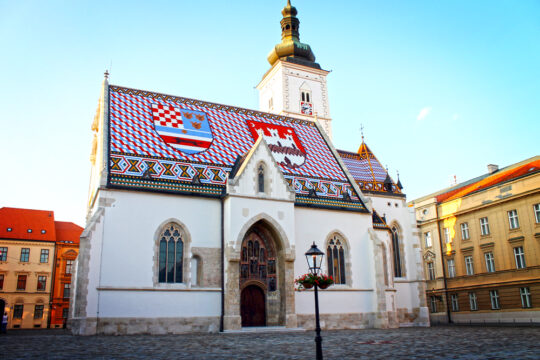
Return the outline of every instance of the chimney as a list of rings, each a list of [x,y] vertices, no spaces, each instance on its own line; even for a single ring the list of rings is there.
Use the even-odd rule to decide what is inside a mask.
[[[498,165],[493,164],[489,164],[487,165],[488,171],[489,172],[487,173],[492,174],[499,170],[499,169]]]

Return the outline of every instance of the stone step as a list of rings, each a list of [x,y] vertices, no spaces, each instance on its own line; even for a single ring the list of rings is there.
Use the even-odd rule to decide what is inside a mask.
[[[303,328],[289,328],[282,326],[267,326],[263,327],[244,327],[239,330],[224,330],[223,333],[229,334],[252,333],[264,333],[285,332],[283,333],[290,332],[304,332],[307,330]]]

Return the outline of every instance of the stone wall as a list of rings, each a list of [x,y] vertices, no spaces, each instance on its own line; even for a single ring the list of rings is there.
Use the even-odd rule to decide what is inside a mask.
[[[320,327],[324,330],[347,329],[362,329],[375,327],[377,314],[375,313],[342,313],[340,314],[320,314]],[[315,329],[315,315],[299,314],[298,313],[297,318],[298,327],[304,328],[310,330]]]

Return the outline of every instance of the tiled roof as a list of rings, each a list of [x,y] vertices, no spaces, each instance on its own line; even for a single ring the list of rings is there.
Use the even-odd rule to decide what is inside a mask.
[[[367,211],[318,128],[313,122],[229,106],[110,85],[109,91],[110,161],[108,186],[146,190],[198,194],[217,197],[223,194],[227,179],[236,159],[250,150],[259,134],[263,134],[287,181],[296,191],[296,203],[301,205],[348,208],[352,210]],[[315,189],[316,197],[308,196]],[[351,195],[343,197],[344,191]]]
[[[388,230],[389,228],[384,218],[379,216],[379,215],[374,208],[372,211],[372,219],[373,227],[377,229],[383,229]]]
[[[75,244],[79,244],[80,240],[80,236],[84,229],[81,227],[71,222],[67,222],[55,221],[56,237],[56,241],[65,242],[71,242]]]
[[[390,192],[385,189],[384,183],[388,174],[376,157],[366,144],[363,141],[357,153],[349,152],[342,150],[338,150],[338,152],[349,171],[360,187],[362,191],[375,193],[396,194],[402,195],[401,191],[394,181],[389,177],[392,183],[392,191]]]
[[[42,240],[40,241],[55,241],[56,236],[53,211],[26,209],[4,207],[0,209],[0,238],[9,239]]]
[[[472,183],[467,183],[467,185],[461,187],[455,188],[451,191],[441,194],[437,196],[437,203],[453,200],[465,196],[474,192],[480,191],[499,184],[515,179],[519,177],[529,175],[540,171],[540,160],[537,159],[507,170],[499,171],[484,177],[477,181]]]

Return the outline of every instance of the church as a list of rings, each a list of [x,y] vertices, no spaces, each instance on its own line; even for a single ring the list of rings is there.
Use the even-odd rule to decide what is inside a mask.
[[[420,246],[414,215],[407,205],[402,185],[391,178],[362,138],[358,153],[337,150],[333,143],[326,79],[329,72],[320,68],[309,45],[300,42],[297,10],[288,1],[281,14],[282,41],[267,56],[271,66],[259,84],[260,111],[109,84],[106,73],[92,129],[94,133],[87,222],[81,241],[68,325],[74,334],[157,334],[199,332],[238,331],[252,327],[315,328],[313,291],[296,291],[294,279],[308,272],[305,253],[314,242],[325,254],[322,272],[333,277],[336,284],[318,293],[322,329],[394,328],[401,326],[429,326]]]

